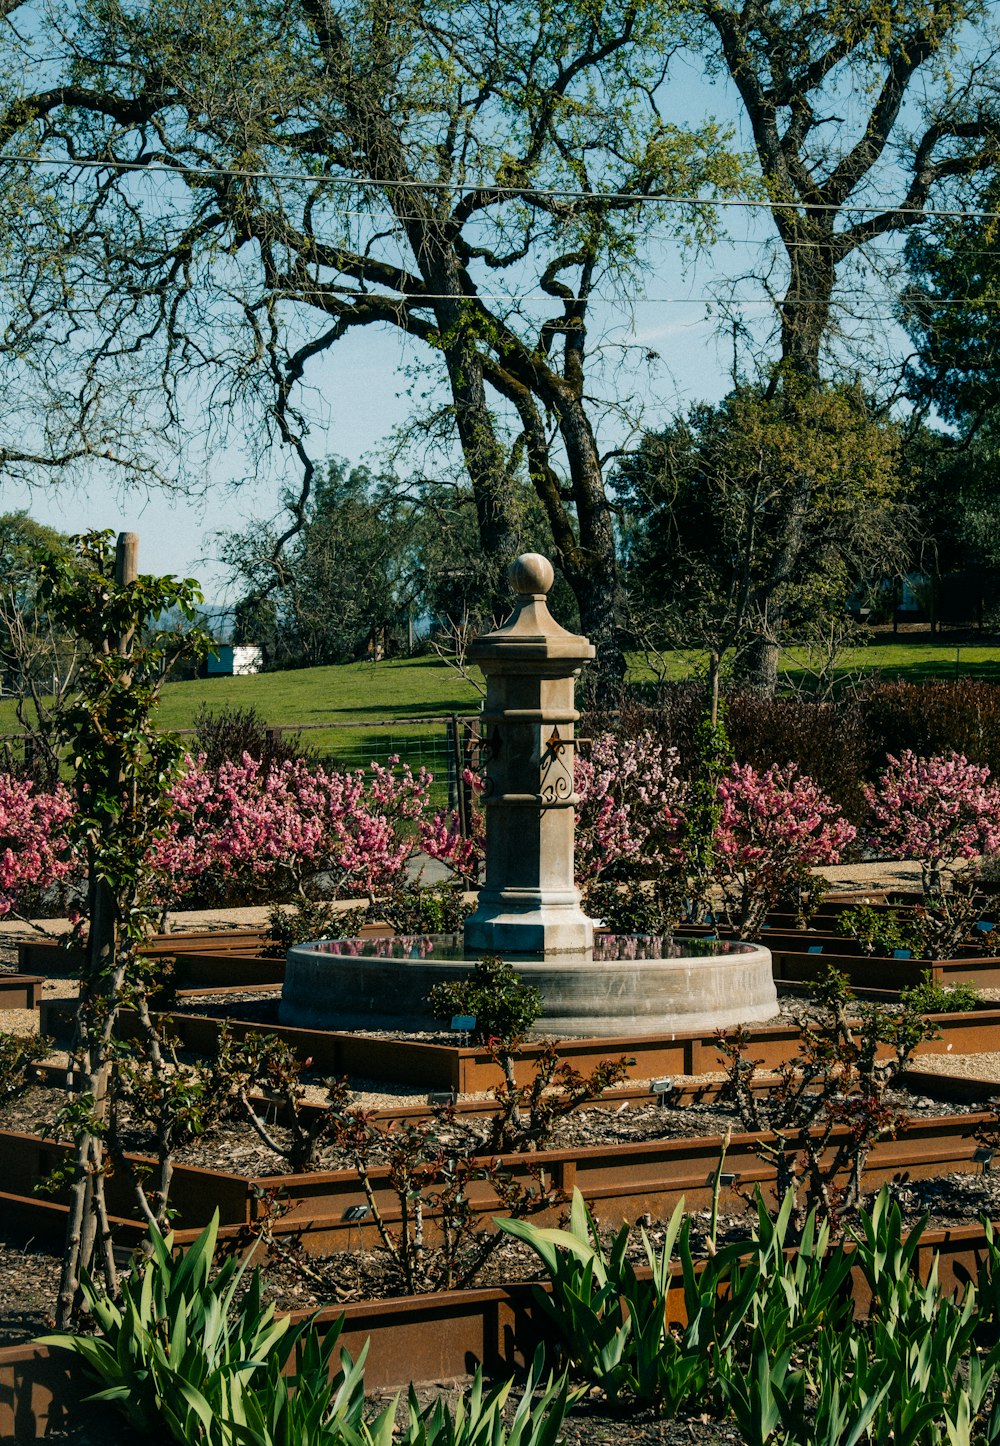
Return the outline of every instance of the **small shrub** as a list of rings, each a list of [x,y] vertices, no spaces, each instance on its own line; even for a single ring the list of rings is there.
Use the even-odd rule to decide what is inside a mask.
[[[887,1091],[906,1066],[919,1043],[934,1036],[935,1030],[911,1004],[885,1007],[856,1001],[843,975],[829,967],[812,989],[820,1020],[796,1019],[802,1038],[798,1053],[777,1069],[778,1083],[764,1093],[752,1089],[758,1063],[747,1056],[747,1034],[740,1028],[731,1037],[720,1030],[716,1044],[725,1061],[727,1079],[723,1094],[735,1104],[745,1128],[764,1135],[754,1149],[775,1168],[779,1196],[804,1185],[807,1209],[815,1209],[822,1218],[837,1223],[860,1202],[863,1171],[870,1151],[878,1139],[894,1137],[906,1116],[886,1100]]]
[[[51,1052],[52,1042],[36,1034],[19,1034],[15,1032],[0,1031],[0,1103],[15,1099],[27,1089],[34,1079],[34,1066]]]
[[[390,893],[377,907],[396,933],[409,934],[438,933],[461,933],[466,919],[475,908],[475,904],[466,902],[462,887],[443,886],[436,888],[422,888],[404,889]]]
[[[923,937],[914,920],[887,910],[878,910],[867,903],[842,910],[835,923],[836,934],[856,940],[866,955],[888,955],[899,949],[907,949],[919,954],[923,944]]]
[[[306,941],[333,938],[352,938],[357,936],[370,918],[367,907],[363,906],[343,910],[325,902],[299,899],[290,908],[272,907],[269,913],[269,941],[261,951],[266,957],[283,958],[290,947]]]
[[[286,1161],[294,1173],[311,1168],[318,1143],[329,1135],[329,1113],[347,1109],[351,1094],[345,1081],[328,1081],[327,1113],[304,1111],[305,1091],[300,1080],[301,1071],[311,1065],[311,1058],[300,1063],[293,1049],[276,1035],[247,1034],[242,1040],[234,1040],[227,1027],[220,1031],[214,1069],[264,1145]],[[259,1092],[276,1108],[288,1132],[286,1144],[282,1144],[258,1113],[252,1095]]]
[[[471,1197],[477,1185],[485,1185],[495,1196],[500,1208],[516,1219],[554,1205],[560,1196],[544,1181],[540,1170],[527,1161],[519,1165],[517,1178],[497,1154],[484,1155],[480,1134],[461,1120],[452,1105],[437,1106],[423,1119],[392,1121],[387,1128],[380,1127],[366,1111],[346,1104],[332,1108],[325,1119],[328,1136],[358,1175],[371,1218],[389,1258],[398,1271],[402,1289],[411,1294],[463,1288],[471,1284],[482,1267],[503,1242],[503,1236],[489,1228],[482,1229]],[[386,1221],[371,1173],[386,1171],[388,1186],[399,1205],[399,1221],[391,1228]],[[425,1240],[425,1222],[432,1215],[439,1240],[434,1248]]]
[[[301,733],[271,729],[264,718],[255,707],[240,708],[233,705],[226,705],[216,712],[203,703],[194,718],[194,754],[204,754],[204,766],[212,770],[225,762],[240,763],[245,753],[263,764],[266,771],[285,762],[301,759],[316,760],[315,751],[302,744]]]
[[[486,956],[478,961],[471,972],[462,980],[435,985],[427,997],[427,1002],[436,1018],[449,1021],[455,1015],[475,1016],[474,1040],[483,1043],[495,1038],[510,1046],[530,1029],[541,1015],[543,1004],[539,990],[524,982],[509,963],[496,956]]]
[[[900,1003],[904,1008],[924,1014],[955,1013],[972,1011],[982,1007],[983,1002],[972,984],[964,981],[948,986],[942,985],[934,980],[931,971],[923,972],[921,983],[903,989],[900,993]]]
[[[505,1077],[493,1092],[500,1109],[493,1116],[482,1148],[490,1154],[544,1150],[550,1143],[559,1120],[624,1081],[636,1060],[625,1056],[600,1061],[592,1072],[585,1076],[566,1061],[559,1060],[557,1045],[550,1043],[544,1047],[534,1062],[531,1081],[523,1085],[516,1084],[509,1051],[501,1045],[494,1046],[493,1054]]]
[[[637,882],[622,885],[602,882],[591,883],[583,889],[582,905],[588,915],[599,920],[614,934],[639,934],[668,936],[676,929],[681,917],[682,901],[677,897],[679,892],[670,880],[648,884]]]
[[[120,1044],[113,1063],[111,1090],[113,1104],[106,1132],[108,1148],[122,1174],[131,1180],[139,1208],[146,1221],[165,1234],[171,1217],[170,1196],[176,1154],[182,1147],[205,1134],[234,1112],[233,1086],[217,1060],[181,1064],[176,1061],[180,1041],[167,1035],[160,1023],[157,1041],[141,1056],[130,1045]],[[131,1129],[145,1129],[156,1156],[156,1168],[134,1159],[121,1135],[120,1122],[123,1106]],[[147,1010],[141,1012],[147,1032],[153,1027]],[[166,1055],[171,1056],[174,1068],[166,1067]]]
[[[649,730],[643,730],[624,742],[615,731],[594,735],[587,755],[576,751],[572,766],[572,781],[577,794],[575,874],[578,879],[605,877],[629,878],[662,869],[676,853],[676,835],[683,814],[685,787],[677,772],[679,759],[676,750],[665,748]]]

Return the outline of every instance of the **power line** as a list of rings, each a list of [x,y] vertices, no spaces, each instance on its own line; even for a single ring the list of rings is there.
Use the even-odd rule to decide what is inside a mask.
[[[697,208],[741,208],[774,211],[800,211],[879,215],[886,212],[925,219],[998,219],[997,210],[945,209],[851,203],[812,203],[745,198],[707,198],[614,191],[587,191],[568,188],[511,186],[498,184],[334,176],[286,171],[255,170],[213,166],[186,166],[180,163],[129,161],[109,159],[39,157],[20,153],[4,153],[2,160],[32,165],[76,169],[98,169],[145,174],[168,174],[198,180],[214,177],[229,179],[289,181],[381,191],[386,190],[445,192],[464,195],[485,192],[502,199],[529,199],[578,200],[588,202],[616,202],[639,205],[667,205]]]
[[[445,293],[393,294],[372,292],[339,293],[349,302],[371,300],[395,306],[418,305],[435,301],[504,303],[512,306],[527,302],[543,302],[564,305],[569,304],[601,302],[615,305],[615,299],[592,293],[587,296],[558,297],[544,292],[515,294],[495,293]],[[800,307],[818,306],[836,310],[844,304],[835,298],[830,301],[806,298],[798,299],[704,296],[674,297],[646,297],[633,294],[628,304],[737,306]],[[1000,297],[993,299],[962,297],[928,302],[929,307],[969,305],[978,306],[1000,306]],[[306,293],[296,297],[286,296],[286,300],[308,303],[310,298]],[[324,288],[316,287],[318,293]]]

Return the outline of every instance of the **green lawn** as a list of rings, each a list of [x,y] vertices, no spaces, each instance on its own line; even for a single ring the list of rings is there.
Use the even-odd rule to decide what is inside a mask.
[[[929,642],[876,642],[845,650],[836,661],[835,675],[842,678],[868,676],[920,682],[952,679],[958,676],[1000,682],[1000,646],[963,646],[957,649],[954,645]],[[705,654],[691,650],[677,650],[666,655],[666,678],[671,681],[683,680],[705,670]],[[804,651],[791,649],[782,659],[782,671],[790,683],[803,682],[815,673]],[[629,656],[629,680],[635,682],[654,681],[656,672],[640,654]]]
[[[330,725],[408,717],[445,717],[451,713],[466,714],[479,711],[479,693],[452,668],[437,658],[417,658],[321,667],[245,677],[207,679],[166,685],[160,713],[165,727],[178,728],[190,726],[202,702],[213,708],[253,706],[274,726]]]
[[[478,713],[481,699],[475,687],[435,656],[314,668],[236,678],[218,678],[166,684],[159,716],[164,728],[188,729],[203,702],[215,710],[226,706],[255,707],[269,725],[304,730],[303,739],[320,752],[354,764],[393,750],[442,771],[445,735],[443,720],[448,715]],[[875,642],[844,654],[837,669],[843,675],[862,673],[922,681],[961,675],[1000,681],[1000,647],[961,647],[956,671],[955,645],[905,642]],[[687,678],[704,669],[704,654],[691,650],[669,654],[668,678]],[[631,655],[629,677],[638,683],[655,677],[640,655]],[[0,732],[18,732],[12,703],[0,700]],[[792,682],[807,676],[809,669],[792,656],[786,659],[786,673]],[[390,720],[415,717],[441,719],[441,724],[393,725]],[[373,725],[347,728],[345,724]]]
[[[479,711],[480,694],[439,658],[418,658],[322,667],[243,677],[206,679],[165,684],[158,721],[166,729],[189,729],[202,703],[217,711],[228,705],[241,708],[255,707],[268,725],[304,729],[302,740],[319,752],[355,766],[393,751],[417,764],[423,762],[440,775],[443,771],[446,736],[443,721],[450,713],[470,715]],[[344,728],[345,723],[360,724],[410,717],[442,719],[438,725]],[[0,732],[19,732],[12,703],[0,700]]]
[[[438,658],[417,658],[301,669],[249,677],[215,678],[166,685],[160,715],[164,727],[179,729],[190,727],[202,702],[214,710],[227,706],[255,707],[270,725],[303,729],[302,740],[321,754],[335,757],[343,764],[358,766],[395,752],[418,767],[422,763],[441,776],[445,771],[447,739],[443,724],[344,728],[337,724],[384,723],[397,718],[438,718],[479,712],[479,693],[458,674]]]

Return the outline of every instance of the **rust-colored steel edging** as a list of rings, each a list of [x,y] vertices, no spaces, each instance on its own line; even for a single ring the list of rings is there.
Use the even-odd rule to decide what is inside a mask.
[[[366,1383],[370,1389],[399,1389],[411,1382],[448,1380],[468,1374],[478,1362],[492,1375],[509,1374],[530,1359],[540,1331],[534,1303],[537,1285],[513,1284],[504,1287],[354,1303],[322,1310],[317,1319],[323,1324],[343,1315],[342,1345],[356,1359],[367,1340],[371,1342],[366,1364]],[[94,1388],[70,1355],[29,1344],[0,1350],[0,1440],[36,1441],[87,1419],[80,1399]],[[975,1276],[987,1242],[981,1225],[925,1233],[916,1253],[916,1272],[925,1280],[936,1254],[942,1287],[947,1291]],[[675,1289],[668,1295],[668,1321],[678,1325],[684,1324],[683,1293]],[[866,1308],[866,1287],[859,1271],[851,1272],[855,1301],[860,1312]],[[118,1418],[96,1412],[94,1420],[109,1424]]]

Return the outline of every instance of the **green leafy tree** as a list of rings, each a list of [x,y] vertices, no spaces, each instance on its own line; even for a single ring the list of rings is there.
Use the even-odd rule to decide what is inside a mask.
[[[1000,263],[997,210],[1000,200],[1000,177],[994,168],[976,183],[955,190],[956,209],[966,209],[979,214],[938,216],[907,240],[905,252],[910,278],[902,298],[903,316],[917,353],[908,371],[912,398],[970,435],[995,415],[1000,402],[1000,343],[996,334],[1000,299]]]
[[[273,532],[266,528],[229,536],[224,556],[248,590],[241,601],[241,626],[248,629],[256,623],[271,666],[296,667],[347,662],[381,646],[390,634],[398,641],[417,592],[413,546],[414,510],[384,478],[374,479],[365,468],[348,469],[345,462],[334,460],[319,473],[298,534],[281,553],[275,554]]]
[[[987,599],[995,596],[1000,559],[997,540],[1000,523],[995,482],[1000,441],[1000,349],[996,337],[1000,289],[996,212],[1000,191],[996,168],[954,192],[954,208],[979,214],[938,216],[908,240],[905,253],[910,278],[902,296],[901,311],[916,352],[908,370],[909,390],[921,424],[914,426],[908,450],[912,453],[915,490],[923,524],[924,545],[920,561],[933,586],[932,617],[937,613],[944,579],[961,580],[969,613],[978,613],[980,622],[996,623],[996,615],[987,617]],[[926,424],[929,412],[951,424],[947,431]]]
[[[773,256],[761,278],[775,309],[776,334],[763,362],[768,397],[796,412],[802,391],[841,371],[842,316],[861,298],[868,313],[877,271],[867,270],[883,239],[904,234],[920,224],[928,207],[959,178],[980,174],[996,164],[999,127],[988,61],[994,53],[989,8],[978,0],[894,0],[691,0],[709,75],[726,77],[735,88],[753,139],[762,185],[770,201],[781,284],[775,285]],[[772,691],[777,677],[782,597],[810,540],[806,520],[815,507],[821,478],[803,467],[775,502],[769,519],[770,625],[759,630],[745,668],[750,682]],[[859,360],[868,384],[872,371],[871,332],[860,326],[867,345]],[[745,322],[725,312],[738,336]]]
[[[158,1045],[145,1004],[147,982],[135,951],[156,918],[149,866],[144,862],[150,843],[168,824],[171,807],[168,791],[181,766],[185,748],[179,739],[157,732],[152,722],[164,677],[177,658],[204,655],[210,640],[197,630],[154,637],[147,630],[168,608],[192,618],[202,597],[193,581],[136,574],[133,535],[123,533],[116,548],[109,533],[92,533],[71,539],[69,552],[43,554],[39,560],[40,598],[55,622],[78,639],[82,652],[73,695],[63,701],[53,725],[74,774],[76,805],[74,840],[85,860],[87,884],[83,966],[70,1060],[67,1097],[57,1123],[74,1147],[68,1171],[70,1210],[58,1302],[58,1321],[65,1326],[79,1297],[81,1276],[98,1257],[109,1292],[114,1293],[117,1280],[104,1190],[109,1081],[115,1026],[123,1000],[132,998],[144,1019],[154,1066],[158,1063]]]
[[[785,386],[780,396],[743,386],[717,406],[698,405],[659,434],[646,434],[638,451],[620,464],[615,480],[626,518],[625,549],[630,592],[642,627],[675,646],[700,646],[722,657],[735,654],[736,668],[752,672],[761,638],[776,647],[824,636],[838,627],[848,598],[904,567],[907,512],[900,506],[899,429],[873,415],[854,386]],[[795,546],[790,546],[786,527],[791,499],[809,494],[809,507],[795,514]]]
[[[0,661],[4,691],[14,696],[18,721],[25,735],[24,767],[51,780],[58,774],[58,758],[49,741],[46,723],[55,704],[71,683],[77,657],[74,642],[66,632],[57,628],[38,597],[37,555],[40,549],[64,553],[67,540],[55,530],[38,523],[23,511],[0,515]],[[21,761],[10,755],[9,744],[5,744],[7,769],[14,770]]]

